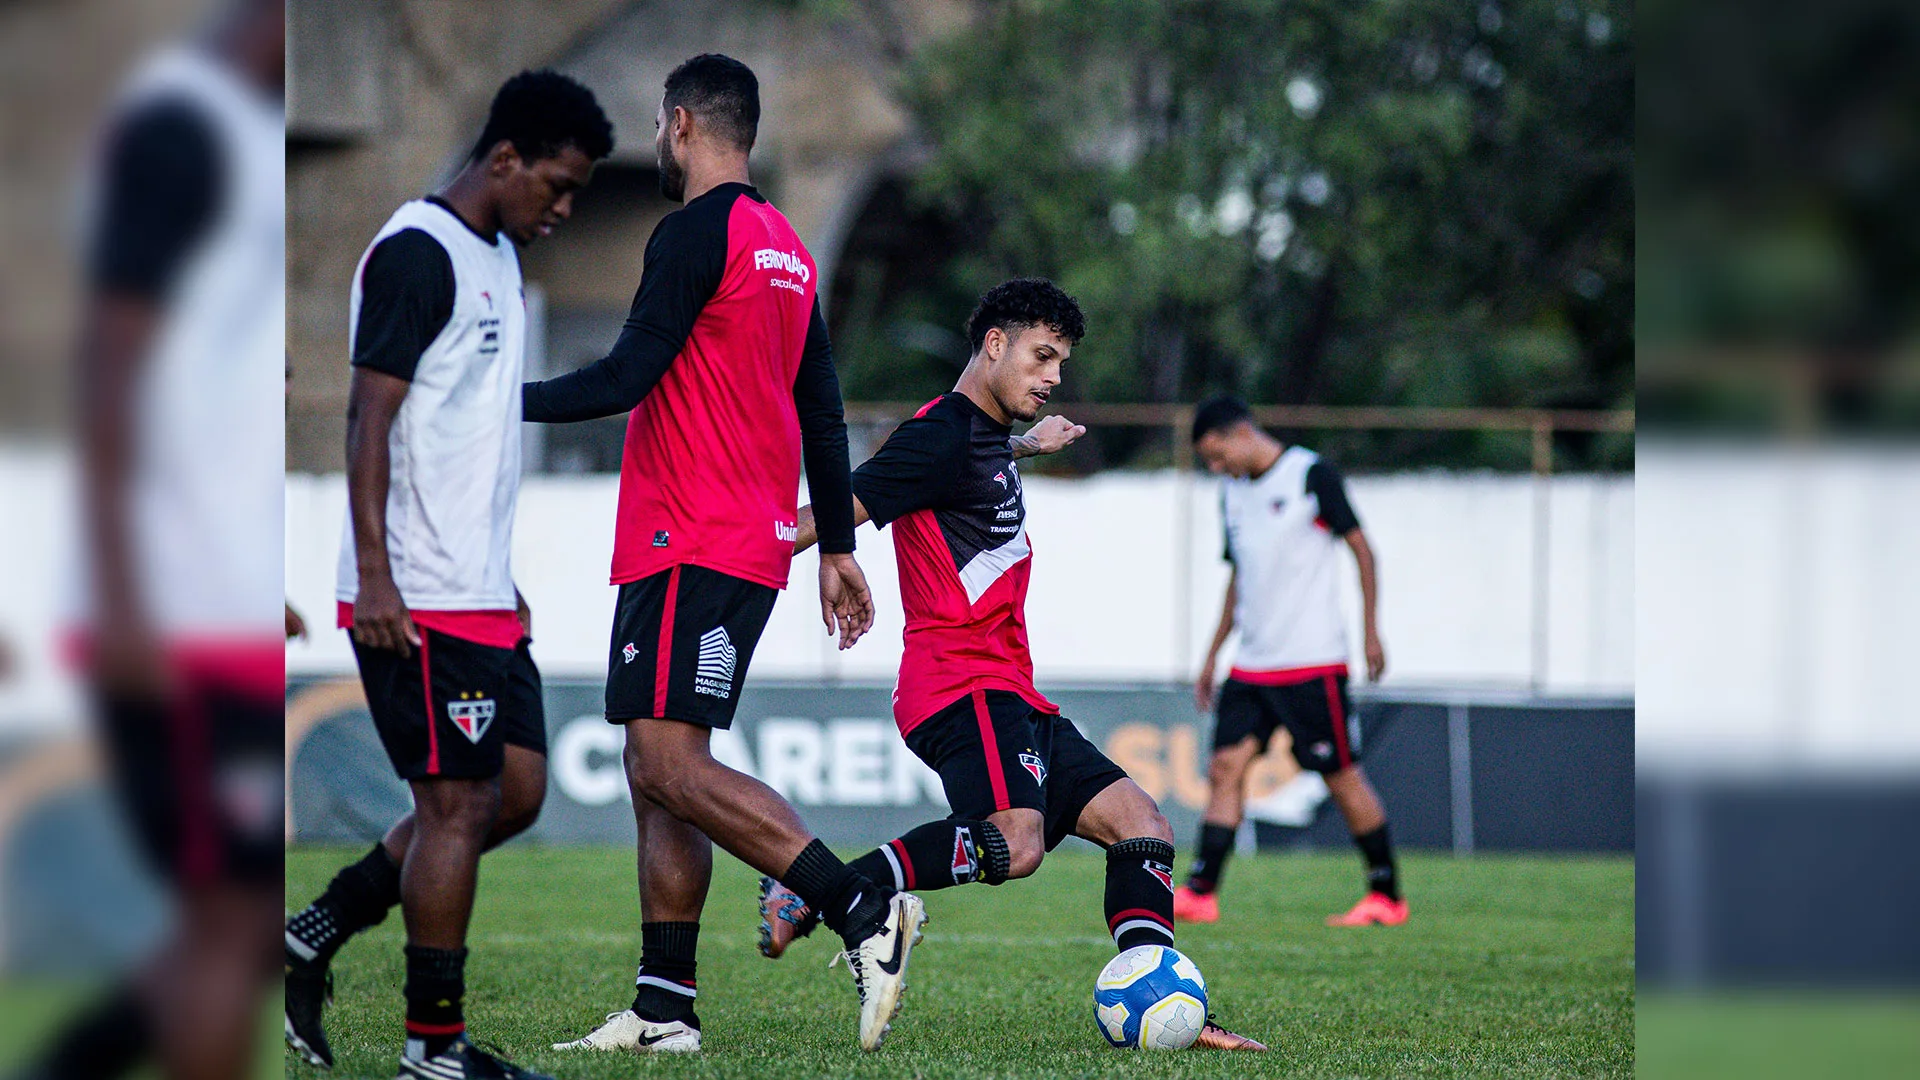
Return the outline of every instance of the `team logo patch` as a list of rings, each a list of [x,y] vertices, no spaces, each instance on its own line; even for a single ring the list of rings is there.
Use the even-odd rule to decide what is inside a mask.
[[[449,720],[472,742],[477,745],[495,717],[496,705],[494,700],[463,692],[459,700],[449,700],[448,705]]]
[[[622,650],[623,662],[629,664],[633,662],[637,655],[637,647],[631,642],[624,644]]]
[[[956,827],[951,864],[951,870],[954,884],[964,884],[974,880],[978,872],[978,864],[974,850],[970,827]]]
[[[1164,884],[1170,893],[1175,889],[1170,866],[1153,860],[1145,860],[1142,867]]]
[[[737,651],[724,627],[715,627],[700,637],[694,690],[698,693],[721,698],[730,698],[737,659]]]
[[[1008,487],[1008,482],[1005,471],[995,473],[993,479],[997,482],[1004,488]]]
[[[1046,766],[1038,755],[1029,751],[1024,751],[1018,754],[1018,761],[1028,772],[1034,776],[1036,783],[1044,785],[1046,776]]]

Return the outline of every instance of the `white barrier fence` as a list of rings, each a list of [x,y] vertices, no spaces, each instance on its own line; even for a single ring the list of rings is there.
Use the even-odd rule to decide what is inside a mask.
[[[1352,478],[1351,494],[1380,562],[1383,630],[1393,683],[1529,685],[1548,692],[1631,692],[1634,669],[1633,483],[1630,477],[1563,475],[1544,482],[1525,476],[1429,473]],[[1214,628],[1226,582],[1215,481],[1190,474],[1113,472],[1080,481],[1030,477],[1026,487],[1035,566],[1027,613],[1038,678],[1044,684],[1190,680]],[[607,582],[617,477],[528,477],[514,534],[516,577],[534,612],[536,659],[552,675],[603,675],[614,594]],[[876,629],[851,652],[836,653],[819,623],[812,554],[800,558],[753,661],[754,674],[767,678],[890,683],[900,655],[902,622],[890,533],[861,528],[858,554],[879,601]],[[293,475],[287,485],[288,596],[316,628],[312,642],[289,647],[289,672],[317,674],[352,670],[345,635],[332,630],[334,572],[345,500],[344,477]],[[1350,559],[1346,559],[1350,634],[1358,655],[1358,590]],[[1544,498],[1545,543],[1536,533],[1535,498]]]

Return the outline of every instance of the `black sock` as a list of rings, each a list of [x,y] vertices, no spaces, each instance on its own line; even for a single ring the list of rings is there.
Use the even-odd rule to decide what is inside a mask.
[[[292,958],[324,965],[354,933],[382,922],[391,908],[400,902],[400,868],[391,861],[382,844],[376,844],[370,853],[337,873],[321,896],[288,921],[286,948]]]
[[[406,1055],[415,1060],[426,1060],[438,1055],[465,1031],[462,1003],[464,992],[464,963],[469,952],[465,948],[449,950],[407,945],[404,950],[406,961],[406,980],[404,990],[406,1001]]]
[[[1011,856],[1005,838],[993,823],[982,820],[951,818],[925,824],[851,862],[850,867],[870,880],[884,884],[891,883],[896,890],[929,891],[977,881],[996,886],[1007,879]]]
[[[642,1018],[652,1021],[682,1020],[697,1028],[693,1007],[697,992],[696,973],[696,953],[700,926],[698,922],[647,922],[642,924],[643,954],[636,976],[636,992],[632,1008]]]
[[[1172,866],[1176,852],[1171,844],[1158,838],[1144,837],[1124,840],[1107,850],[1105,909],[1108,926],[1120,951],[1142,945],[1173,945]]]
[[[1187,885],[1195,893],[1205,895],[1214,892],[1220,883],[1228,858],[1232,852],[1236,831],[1234,827],[1203,821],[1196,858],[1190,869]]]
[[[44,1052],[36,1066],[20,1075],[24,1077],[46,1077],[52,1080],[81,1077],[109,1080],[127,1073],[150,1057],[154,1047],[153,1030],[147,1007],[131,986],[120,987],[65,1026]]]
[[[1370,891],[1381,893],[1396,901],[1400,900],[1400,895],[1387,824],[1383,822],[1378,828],[1364,835],[1357,835],[1353,838],[1367,864],[1367,878]]]
[[[888,913],[888,902],[894,890],[876,883],[839,860],[821,841],[815,839],[806,846],[779,880],[799,896],[851,947],[870,936],[884,923]]]

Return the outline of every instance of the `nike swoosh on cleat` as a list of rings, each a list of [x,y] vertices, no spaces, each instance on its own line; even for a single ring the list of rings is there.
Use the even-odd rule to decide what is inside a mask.
[[[881,961],[878,965],[882,971],[889,975],[896,975],[900,971],[906,944],[903,936],[896,934],[895,948],[890,961]]]

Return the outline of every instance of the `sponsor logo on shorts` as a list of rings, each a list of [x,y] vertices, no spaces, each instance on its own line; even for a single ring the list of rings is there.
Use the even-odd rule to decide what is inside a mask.
[[[1174,889],[1174,884],[1170,866],[1153,860],[1145,860],[1142,867],[1160,881],[1171,893]]]
[[[629,642],[624,645],[622,649],[623,662],[629,664],[633,662],[637,655],[637,649],[633,642]]]
[[[724,627],[716,627],[701,636],[699,640],[699,650],[694,689],[698,693],[725,699],[730,698],[737,659],[737,651]]]
[[[1038,755],[1030,751],[1024,751],[1018,754],[1019,763],[1035,778],[1036,783],[1044,785],[1046,774],[1045,764]]]
[[[1316,757],[1323,760],[1330,758],[1332,754],[1332,747],[1330,741],[1322,740],[1311,745],[1309,749],[1312,754]]]
[[[955,836],[951,862],[951,870],[954,884],[963,884],[975,880],[979,869],[974,850],[970,827],[961,826],[955,828]]]
[[[449,720],[476,746],[489,727],[495,716],[496,704],[493,699],[480,697],[474,692],[462,692],[459,700],[449,700],[448,705]]]

